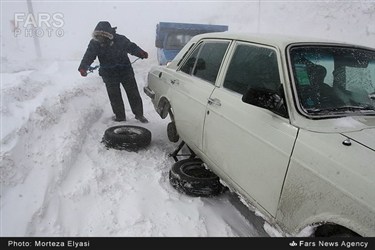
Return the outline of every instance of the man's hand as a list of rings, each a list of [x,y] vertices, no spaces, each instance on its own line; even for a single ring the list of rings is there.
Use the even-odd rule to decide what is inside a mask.
[[[147,59],[148,57],[148,53],[142,50],[141,52],[140,50],[139,57],[142,59]]]
[[[87,75],[87,70],[82,68],[80,69],[79,70],[79,71],[82,77],[86,77]]]

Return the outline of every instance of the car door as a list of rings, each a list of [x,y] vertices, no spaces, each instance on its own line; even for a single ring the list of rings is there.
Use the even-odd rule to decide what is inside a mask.
[[[277,58],[278,54],[275,48],[241,42],[237,42],[235,46],[225,74],[224,73],[222,87],[215,89],[210,97],[211,101],[207,107],[207,113],[205,121],[203,144],[205,154],[236,186],[246,197],[257,203],[272,215],[275,216],[280,195],[289,160],[297,133],[297,129],[290,124],[288,119],[274,113],[269,110],[257,107],[243,102],[242,96],[250,86],[276,90],[280,88],[281,83]]]
[[[229,41],[211,40],[206,40],[197,44],[193,49],[192,53],[188,54],[177,71],[175,75],[171,76],[171,82],[173,86],[173,94],[171,94],[171,106],[178,133],[183,140],[191,146],[193,144],[200,149],[202,148],[202,139],[203,125],[208,98],[215,87],[215,82],[225,54],[229,45]]]

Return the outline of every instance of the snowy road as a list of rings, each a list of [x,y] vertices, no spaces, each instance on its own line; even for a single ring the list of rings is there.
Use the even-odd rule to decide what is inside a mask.
[[[148,148],[136,153],[105,148],[101,141],[104,131],[111,126],[120,125],[111,120],[112,115],[104,84],[96,72],[82,79],[76,69],[79,62],[66,62],[49,62],[26,69],[11,68],[1,74],[2,80],[1,133],[1,236],[197,236],[252,237],[269,235],[264,231],[263,221],[240,202],[235,195],[229,193],[213,198],[193,198],[180,194],[170,186],[168,178],[169,170],[174,161],[169,155],[177,145],[167,141],[166,126],[169,120],[163,120],[156,114],[149,99],[142,91],[152,61],[138,61],[134,66],[139,87],[144,103],[145,115],[151,122],[147,124],[141,124],[152,132],[152,141]],[[131,113],[126,101],[127,125],[141,125]],[[270,235],[278,233],[266,226]]]

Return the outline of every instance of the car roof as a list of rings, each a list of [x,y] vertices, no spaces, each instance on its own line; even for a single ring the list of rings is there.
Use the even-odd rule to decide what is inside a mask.
[[[244,41],[250,41],[256,43],[262,44],[269,45],[280,48],[284,48],[291,44],[298,43],[315,43],[334,44],[343,46],[348,46],[361,47],[371,49],[375,49],[360,45],[350,44],[352,43],[347,43],[343,41],[331,40],[323,38],[318,38],[298,36],[289,36],[276,34],[256,33],[244,33],[222,32],[216,32],[214,33],[207,33],[198,35],[193,38],[196,42],[197,41],[203,38],[217,38],[232,39]]]

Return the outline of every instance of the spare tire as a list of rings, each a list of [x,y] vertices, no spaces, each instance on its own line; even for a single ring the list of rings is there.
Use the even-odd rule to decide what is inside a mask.
[[[188,158],[174,163],[169,173],[169,179],[171,184],[176,190],[180,192],[191,196],[200,197],[208,197],[215,196],[222,193],[226,190],[226,187],[220,183],[220,179],[218,176],[208,169],[206,169],[202,160],[198,158]]]
[[[138,126],[124,125],[116,126],[108,128],[105,132],[102,141],[107,147],[121,150],[136,151],[149,145],[151,141],[151,132],[147,129],[143,127]]]

